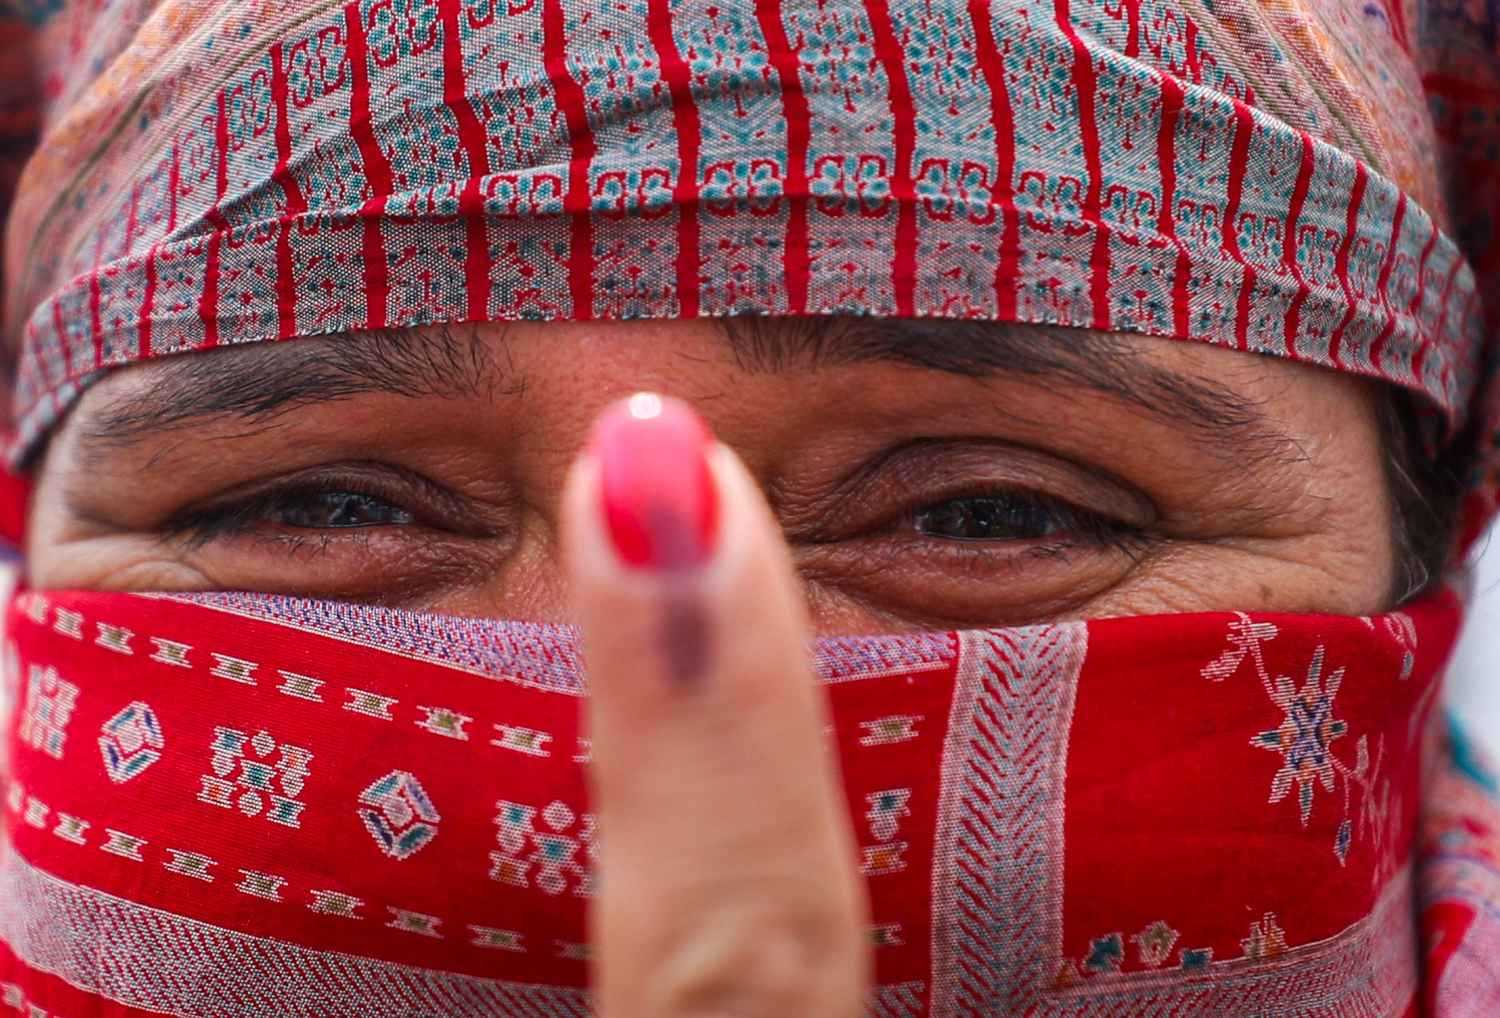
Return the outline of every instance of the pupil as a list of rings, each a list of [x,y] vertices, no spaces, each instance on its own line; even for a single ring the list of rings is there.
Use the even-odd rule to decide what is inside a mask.
[[[921,510],[915,516],[915,528],[924,535],[952,540],[1020,540],[1044,537],[1064,529],[1066,523],[1059,510],[1033,501],[996,497],[974,497],[950,500]]]
[[[291,526],[311,528],[348,528],[411,523],[411,515],[405,511],[375,498],[351,492],[326,492],[303,497],[279,514],[282,522]]]

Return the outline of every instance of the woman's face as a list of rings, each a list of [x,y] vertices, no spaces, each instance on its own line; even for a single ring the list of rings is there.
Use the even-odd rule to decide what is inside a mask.
[[[565,472],[603,405],[639,389],[687,399],[760,478],[799,564],[816,627],[825,633],[1013,625],[1065,618],[1221,609],[1371,613],[1387,605],[1394,569],[1392,523],[1372,385],[1318,369],[1195,343],[983,324],[851,319],[817,322],[762,319],[733,322],[543,323],[424,329],[357,338],[309,339],[158,360],[113,372],[88,391],[53,440],[39,474],[29,529],[29,578],[36,587],[129,590],[254,590],[504,618],[563,620],[567,598],[558,570],[557,501]]]

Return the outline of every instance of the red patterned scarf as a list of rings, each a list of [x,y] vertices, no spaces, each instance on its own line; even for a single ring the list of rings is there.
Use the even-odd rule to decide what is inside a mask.
[[[1474,783],[1447,766],[1432,717],[1441,665],[1454,640],[1459,605],[1447,593],[1377,618],[1209,615],[1110,620],[1007,630],[820,641],[817,653],[871,897],[877,977],[868,1002],[872,1015],[1330,1015],[1481,1014],[1499,991],[1490,953],[1500,944],[1500,814]],[[583,788],[590,744],[578,725],[582,687],[571,633],[554,627],[456,619],[253,595],[20,594],[10,612],[7,678],[19,703],[4,743],[10,755],[5,812],[9,843],[0,854],[0,1000],[31,1015],[521,1016],[588,1013],[584,913],[593,889],[596,833]]]

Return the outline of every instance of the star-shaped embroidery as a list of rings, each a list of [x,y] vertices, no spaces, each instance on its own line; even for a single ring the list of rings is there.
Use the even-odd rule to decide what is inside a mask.
[[[1273,777],[1269,802],[1276,803],[1285,798],[1296,784],[1301,822],[1305,827],[1309,820],[1316,782],[1329,792],[1334,790],[1334,770],[1330,744],[1347,733],[1347,723],[1333,716],[1333,702],[1342,682],[1345,669],[1339,668],[1323,679],[1324,648],[1320,646],[1314,653],[1304,685],[1298,691],[1289,676],[1276,676],[1272,701],[1286,713],[1280,727],[1262,732],[1252,738],[1252,745],[1282,754],[1284,764]]]

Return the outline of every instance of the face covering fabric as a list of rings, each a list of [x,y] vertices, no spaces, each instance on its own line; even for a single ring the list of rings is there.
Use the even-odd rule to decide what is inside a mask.
[[[1440,672],[1457,630],[1457,600],[1445,593],[1378,618],[1215,614],[1066,623],[1020,629],[819,640],[815,653],[871,898],[877,976],[867,1004],[870,1015],[1468,1015],[1476,988],[1496,993],[1489,953],[1500,938],[1493,847],[1494,808],[1469,777],[1447,765],[1433,724]],[[589,1014],[585,922],[600,841],[585,794],[590,742],[578,719],[583,680],[571,630],[255,596],[20,593],[10,607],[5,675],[15,707],[5,735],[5,840],[0,850],[0,1000],[27,1015],[468,1016]]]

